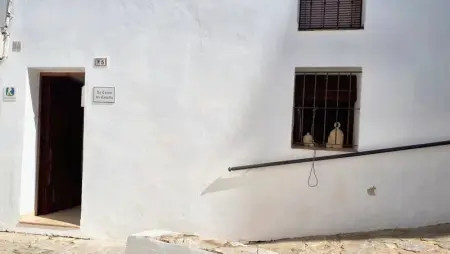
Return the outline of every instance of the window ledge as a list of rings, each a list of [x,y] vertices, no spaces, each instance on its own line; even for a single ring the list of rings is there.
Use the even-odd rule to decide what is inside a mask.
[[[327,148],[322,146],[310,147],[299,145],[292,145],[292,149],[310,150],[323,151],[340,152],[344,152],[348,153],[353,152],[358,152],[357,148],[356,147],[352,148]]]
[[[299,33],[300,32],[311,31],[349,31],[360,30],[364,30],[364,27],[354,27],[352,28],[298,28]]]

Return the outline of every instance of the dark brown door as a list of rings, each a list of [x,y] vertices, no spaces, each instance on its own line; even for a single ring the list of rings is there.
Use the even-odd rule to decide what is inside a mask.
[[[81,92],[83,83],[73,78],[67,77],[43,76],[41,79],[41,93],[40,102],[41,108],[39,133],[40,131],[39,158],[38,205],[37,214],[42,215],[74,207],[81,204],[82,157],[83,137],[83,126],[84,112],[81,106]]]

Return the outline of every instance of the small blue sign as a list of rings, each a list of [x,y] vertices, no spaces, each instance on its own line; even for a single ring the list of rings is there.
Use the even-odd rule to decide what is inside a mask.
[[[3,100],[6,101],[15,101],[16,99],[16,89],[13,87],[5,87],[3,91]]]
[[[15,88],[13,87],[6,87],[5,90],[5,96],[8,97],[14,97],[15,95]]]

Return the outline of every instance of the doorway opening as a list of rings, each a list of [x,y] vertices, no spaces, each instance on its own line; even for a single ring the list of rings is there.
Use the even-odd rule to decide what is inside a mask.
[[[40,77],[39,100],[38,151],[37,160],[36,205],[34,214],[26,215],[21,218],[21,223],[52,226],[79,227],[80,223],[81,211],[83,145],[84,111],[82,104],[82,91],[84,84],[84,73],[41,73]]]

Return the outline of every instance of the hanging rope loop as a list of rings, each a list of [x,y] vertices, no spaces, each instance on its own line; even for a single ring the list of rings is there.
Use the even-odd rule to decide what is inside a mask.
[[[315,167],[316,149],[316,144],[314,144],[313,149],[313,159],[311,167],[309,174],[308,181],[308,186],[310,187],[314,187],[318,186],[319,181],[316,172]],[[315,136],[314,135],[314,129],[315,117],[317,108],[314,108],[313,111],[312,128],[311,135]],[[316,181],[311,181],[314,179]]]

